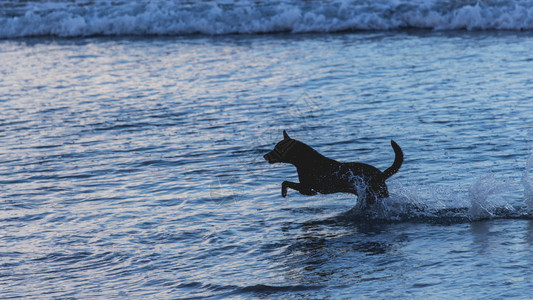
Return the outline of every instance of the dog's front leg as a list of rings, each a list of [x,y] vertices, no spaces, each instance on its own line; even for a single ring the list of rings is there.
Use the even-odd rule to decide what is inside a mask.
[[[286,197],[287,193],[287,188],[290,188],[299,191],[301,194],[310,196],[315,195],[318,193],[310,188],[306,187],[299,183],[289,182],[290,181],[285,181],[283,182],[282,183],[282,192],[281,190],[282,197]]]

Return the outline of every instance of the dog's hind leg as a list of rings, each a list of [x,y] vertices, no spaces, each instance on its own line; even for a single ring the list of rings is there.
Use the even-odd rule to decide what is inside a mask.
[[[299,183],[289,182],[290,181],[285,181],[283,182],[282,183],[282,192],[281,190],[282,197],[286,197],[287,193],[287,188],[290,188],[299,191],[301,194],[310,196],[318,194],[317,193],[317,192],[310,188],[306,187],[303,185]]]

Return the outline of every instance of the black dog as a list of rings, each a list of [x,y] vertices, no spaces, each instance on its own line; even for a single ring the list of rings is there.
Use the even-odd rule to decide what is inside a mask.
[[[377,168],[367,164],[361,163],[341,163],[329,158],[325,157],[309,146],[299,141],[290,138],[284,130],[283,133],[284,139],[277,144],[274,149],[263,157],[270,163],[289,163],[296,166],[300,183],[285,181],[282,184],[281,195],[286,198],[288,188],[294,189],[305,195],[315,195],[318,193],[327,194],[341,192],[356,194],[360,200],[365,200],[367,204],[373,204],[377,198],[384,198],[389,196],[388,190],[385,181],[399,170],[403,162],[403,152],[397,143],[392,140],[390,141],[395,153],[395,159],[391,167],[382,172]]]

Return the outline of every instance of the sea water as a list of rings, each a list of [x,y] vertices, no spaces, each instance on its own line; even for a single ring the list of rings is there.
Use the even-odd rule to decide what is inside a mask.
[[[524,1],[466,1],[449,4],[445,1],[47,1],[0,1],[0,162],[0,298],[54,299],[311,298],[530,298],[533,287],[533,156],[533,45],[531,3]],[[347,194],[304,196],[290,189],[287,198],[281,198],[281,181],[298,181],[294,166],[268,163],[261,157],[282,139],[282,130],[335,160],[365,162],[384,170],[394,162],[391,138],[402,147],[406,160],[399,172],[387,180],[391,196],[379,202],[370,212],[358,210],[357,197]]]

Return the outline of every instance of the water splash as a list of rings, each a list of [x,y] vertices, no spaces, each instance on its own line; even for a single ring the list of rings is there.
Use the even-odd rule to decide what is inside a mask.
[[[360,201],[351,209],[340,216],[344,218],[355,221],[401,222],[417,219],[425,218],[430,214],[427,206],[420,203],[416,197],[410,197],[405,195],[391,194],[389,198],[382,199],[371,205],[366,205],[366,202]]]
[[[480,219],[491,218],[495,216],[494,212],[494,205],[490,202],[489,197],[497,194],[502,192],[505,186],[503,183],[496,180],[493,174],[489,172],[489,174],[483,176],[477,180],[470,188],[468,192],[469,197],[471,202],[471,206],[469,210],[472,219]]]
[[[533,164],[533,154],[531,154],[528,159],[521,181],[521,182],[524,187],[524,203],[525,203],[530,214],[533,213],[533,182],[529,177],[528,175],[530,171]]]
[[[422,222],[444,224],[467,222],[488,219],[531,219],[533,210],[533,183],[528,174],[533,164],[533,154],[529,159],[522,178],[522,183],[524,187],[524,201],[526,205],[513,205],[504,197],[504,193],[508,191],[511,185],[504,180],[497,178],[491,173],[481,176],[465,191],[458,190],[444,194],[444,200],[437,187],[433,187],[428,197],[423,197],[421,189],[407,189],[400,185],[396,187],[390,197],[379,201],[373,205],[367,206],[360,203],[339,217],[347,221],[360,222]]]

